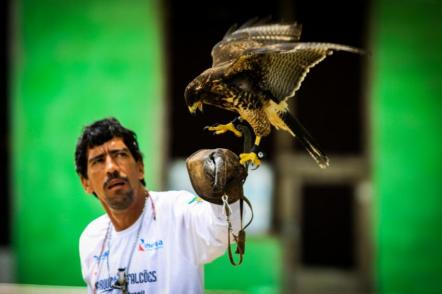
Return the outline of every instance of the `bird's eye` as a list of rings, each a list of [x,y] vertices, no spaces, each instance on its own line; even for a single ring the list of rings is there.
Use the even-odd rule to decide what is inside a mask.
[[[249,81],[249,80],[242,78],[238,79],[235,79],[233,82],[234,85],[240,89],[244,91],[251,91],[252,89],[252,87]]]

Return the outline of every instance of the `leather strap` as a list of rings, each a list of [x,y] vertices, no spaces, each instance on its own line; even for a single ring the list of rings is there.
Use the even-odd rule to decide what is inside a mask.
[[[237,266],[241,264],[243,260],[243,256],[245,252],[245,248],[246,234],[245,230],[251,223],[254,217],[252,205],[246,196],[242,195],[240,199],[240,220],[241,228],[239,231],[237,236],[232,233],[232,226],[228,215],[228,254],[230,262],[233,266]],[[243,152],[250,152],[254,146],[252,139],[252,131],[250,126],[239,116],[232,121],[232,122],[237,129],[243,134]],[[249,206],[251,213],[251,217],[248,223],[243,228],[243,212],[244,202]],[[230,235],[232,235],[237,246],[235,253],[239,255],[239,260],[235,262],[232,251],[231,244],[231,239]],[[247,162],[246,169],[249,169],[249,164]]]
[[[252,221],[254,216],[252,206],[250,202],[244,195],[240,200],[240,212],[241,228],[238,233],[238,235],[234,235],[232,232],[232,226],[230,220],[230,215],[227,216],[228,226],[228,254],[230,262],[233,266],[237,266],[241,264],[243,260],[243,256],[245,252],[245,246],[246,236],[245,229],[250,225]],[[250,209],[251,213],[251,217],[248,223],[243,228],[243,202],[246,202]],[[232,235],[237,246],[235,253],[239,255],[239,261],[235,262],[232,251],[231,244],[231,239],[230,235]]]

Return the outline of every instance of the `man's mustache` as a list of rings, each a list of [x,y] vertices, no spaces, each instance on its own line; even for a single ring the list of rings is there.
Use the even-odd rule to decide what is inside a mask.
[[[129,178],[121,176],[118,171],[116,171],[112,173],[108,175],[108,176],[104,183],[103,188],[107,188],[111,181],[115,179],[119,179],[124,181],[127,182]]]

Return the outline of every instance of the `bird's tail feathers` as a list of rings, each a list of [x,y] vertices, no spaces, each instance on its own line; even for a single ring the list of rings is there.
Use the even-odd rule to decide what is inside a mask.
[[[321,168],[325,168],[329,166],[329,160],[327,156],[321,151],[318,145],[312,137],[296,118],[292,116],[289,112],[283,112],[279,114],[281,118],[285,123],[291,131],[300,142]]]

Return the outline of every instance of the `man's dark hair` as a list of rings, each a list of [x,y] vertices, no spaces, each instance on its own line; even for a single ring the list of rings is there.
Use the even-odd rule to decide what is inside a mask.
[[[118,120],[112,117],[110,117],[95,122],[89,125],[84,127],[83,132],[77,142],[75,156],[76,172],[85,178],[87,178],[87,160],[89,147],[90,148],[101,145],[114,138],[121,138],[134,158],[138,162],[143,161],[142,154],[139,149],[136,134],[132,131],[122,126]],[[145,182],[143,178],[141,182],[145,187]]]

